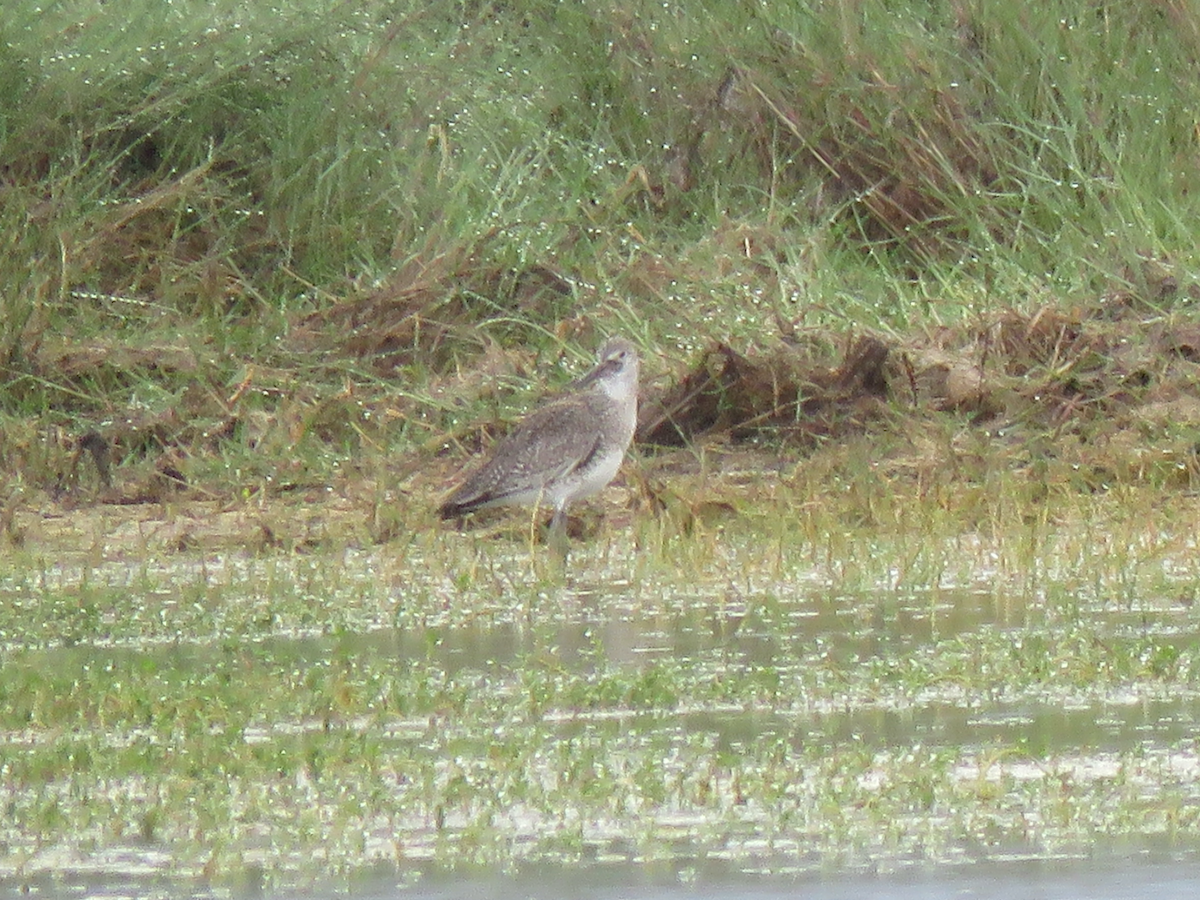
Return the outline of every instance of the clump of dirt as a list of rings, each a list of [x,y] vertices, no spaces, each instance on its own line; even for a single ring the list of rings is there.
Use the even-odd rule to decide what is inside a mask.
[[[678,446],[714,433],[728,432],[735,440],[766,432],[790,441],[810,445],[817,437],[829,437],[861,429],[866,421],[881,414],[880,400],[887,396],[888,383],[885,364],[891,348],[875,336],[862,336],[853,341],[840,364],[830,369],[816,357],[825,341],[812,341],[807,347],[787,343],[753,359],[720,342],[702,354],[696,365],[664,393],[643,404],[637,432],[638,442],[663,446]]]

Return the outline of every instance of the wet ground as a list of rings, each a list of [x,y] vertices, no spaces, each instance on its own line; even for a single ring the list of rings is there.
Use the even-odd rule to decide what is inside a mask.
[[[466,878],[433,877],[361,883],[348,894],[361,900],[404,898],[418,900],[561,900],[785,900],[948,900],[955,897],[976,900],[1142,900],[1148,896],[1168,900],[1191,900],[1200,881],[1200,864],[1142,859],[1075,860],[1015,861],[956,870],[896,873],[870,876],[788,877],[685,870],[675,875],[631,876],[627,870],[537,871],[514,877]],[[160,884],[117,879],[35,884],[18,891],[0,890],[0,895],[51,898],[114,898],[231,896],[225,891],[166,889]],[[316,900],[347,896],[347,891],[317,888],[298,892],[248,891],[240,896]]]
[[[347,551],[342,557],[183,557],[170,564],[58,561],[1,578],[2,672],[0,885],[39,896],[328,895],[330,891],[422,897],[850,897],[1122,897],[1155,884],[1156,896],[1185,896],[1200,860],[1200,627],[1190,555],[1159,552],[1112,567],[1094,552],[1042,553],[1036,586],[979,541],[947,543],[932,583],[898,582],[885,545],[870,544],[876,567],[837,577],[806,553],[784,558],[753,535],[731,533],[702,560],[650,558],[620,540],[578,544],[569,573],[550,579],[531,570],[528,552],[497,541],[444,536],[464,556],[415,564],[415,552]]]

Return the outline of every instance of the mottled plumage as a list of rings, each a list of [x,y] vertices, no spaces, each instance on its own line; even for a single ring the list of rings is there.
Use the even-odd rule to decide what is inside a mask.
[[[602,490],[615,477],[633,436],[637,416],[638,356],[632,343],[616,337],[603,345],[596,368],[573,385],[573,391],[535,410],[498,443],[489,459],[469,476],[443,503],[439,511],[442,518],[451,518],[490,506],[518,504],[548,506],[555,509],[551,529],[562,527],[569,503]]]

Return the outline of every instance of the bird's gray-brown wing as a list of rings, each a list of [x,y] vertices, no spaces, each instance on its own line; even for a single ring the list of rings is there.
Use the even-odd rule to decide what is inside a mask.
[[[597,431],[597,415],[584,396],[565,398],[536,410],[499,443],[486,463],[467,478],[440,507],[440,514],[446,518],[466,513],[484,506],[502,503],[509,498],[538,491],[588,462],[597,450],[600,440]]]

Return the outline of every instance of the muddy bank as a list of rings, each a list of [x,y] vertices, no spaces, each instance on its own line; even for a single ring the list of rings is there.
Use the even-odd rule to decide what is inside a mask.
[[[797,460],[837,456],[846,442],[877,441],[876,463],[912,473],[947,470],[968,481],[973,471],[948,458],[969,438],[973,456],[994,454],[1001,465],[1038,468],[1038,477],[1054,480],[1044,461],[1059,460],[1074,489],[1095,490],[1126,482],[1148,482],[1168,488],[1195,485],[1200,414],[1200,327],[1161,316],[1129,297],[1112,296],[1088,309],[1012,311],[904,337],[778,325],[778,333],[753,347],[715,340],[676,370],[662,372],[649,352],[637,441],[640,462],[603,504],[639,510],[639,501],[694,467],[694,447],[715,446],[716,473],[776,472]],[[151,522],[152,543],[166,550],[228,545],[296,550],[328,540],[385,542],[400,530],[435,526],[431,512],[457,470],[507,426],[486,408],[514,381],[536,381],[543,376],[521,351],[488,350],[433,377],[424,393],[401,389],[392,394],[349,383],[336,394],[299,381],[298,373],[248,366],[244,380],[227,397],[202,386],[203,358],[175,349],[97,347],[41,347],[41,364],[63,378],[110,382],[187,369],[198,376],[180,404],[157,414],[124,410],[80,434],[63,427],[39,428],[5,438],[5,466],[21,475],[21,487],[9,490],[0,523],[10,545],[85,541],[96,520]],[[386,336],[389,322],[420,330],[420,322],[386,313],[371,344],[350,333],[338,350],[380,366],[394,349]],[[302,437],[312,445],[345,446],[352,437],[357,451],[331,475],[294,459],[293,444]],[[344,311],[332,311],[323,335],[346,334]],[[213,467],[213,459],[243,453],[252,465]],[[431,371],[445,358],[440,339],[429,349]],[[391,441],[397,423],[424,440]],[[313,341],[311,316],[292,339]]]

